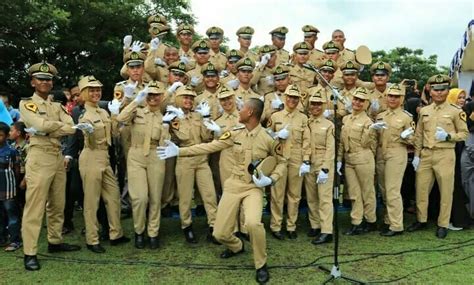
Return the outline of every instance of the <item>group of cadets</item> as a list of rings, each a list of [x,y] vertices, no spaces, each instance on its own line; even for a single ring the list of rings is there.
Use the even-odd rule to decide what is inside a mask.
[[[26,169],[27,193],[22,228],[26,270],[38,270],[37,243],[44,211],[48,218],[48,248],[50,252],[80,250],[78,246],[63,243],[61,232],[63,220],[65,174],[59,139],[80,129],[84,135],[84,147],[79,158],[79,167],[84,189],[84,216],[87,248],[96,253],[106,252],[99,241],[97,215],[100,197],[105,201],[109,226],[110,244],[117,245],[131,241],[123,233],[120,220],[120,196],[115,173],[110,164],[108,150],[114,141],[120,143],[126,168],[129,198],[132,206],[136,248],[159,248],[161,208],[178,205],[182,229],[187,243],[197,243],[191,212],[193,203],[203,204],[207,215],[209,241],[227,247],[220,257],[228,258],[244,251],[244,239],[249,240],[252,246],[258,282],[267,282],[265,230],[261,221],[264,192],[270,197],[270,231],[276,239],[296,239],[299,202],[306,195],[312,244],[331,242],[333,230],[333,183],[336,172],[345,175],[344,189],[353,205],[350,214],[352,226],[344,233],[354,235],[376,230],[376,187],[380,190],[384,203],[382,236],[394,236],[403,233],[403,207],[400,190],[407,162],[407,145],[415,145],[415,158],[413,164],[417,172],[417,222],[407,229],[413,231],[426,227],[428,195],[435,179],[440,186],[441,200],[437,237],[446,238],[453,189],[454,143],[465,139],[467,133],[465,112],[445,102],[451,79],[444,75],[435,75],[429,79],[434,104],[420,110],[419,123],[416,129],[411,114],[403,110],[405,87],[401,84],[388,84],[392,70],[389,63],[379,61],[369,66],[373,82],[364,82],[357,78],[363,66],[352,51],[344,47],[345,37],[341,30],[334,31],[331,40],[323,44],[323,51],[314,48],[320,30],[308,24],[302,27],[304,41],[294,44],[292,53],[284,50],[287,27],[278,27],[270,32],[272,43],[259,48],[258,53],[250,48],[254,28],[246,26],[236,31],[240,48],[221,52],[224,31],[217,26],[206,30],[207,39],[192,41],[195,32],[192,25],[180,24],[176,31],[179,49],[164,43],[162,38],[172,31],[163,15],[154,15],[148,18],[150,38],[148,43],[133,41],[131,35],[124,38],[122,75],[126,81],[117,83],[107,111],[99,107],[102,83],[92,75],[84,76],[78,84],[85,107],[76,126],[62,106],[47,99],[56,71],[55,67],[45,62],[32,65],[29,70],[35,95],[20,102],[20,111],[31,137]],[[333,88],[338,88],[340,96],[335,103]],[[319,72],[307,67],[316,66]]]

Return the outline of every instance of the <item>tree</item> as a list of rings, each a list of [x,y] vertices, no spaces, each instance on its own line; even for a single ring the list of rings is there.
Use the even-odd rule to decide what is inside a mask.
[[[27,69],[30,65],[45,59],[56,66],[59,72],[59,78],[55,82],[56,87],[69,87],[75,84],[81,75],[92,74],[104,83],[103,97],[110,100],[115,82],[122,80],[119,74],[122,63],[122,40],[124,35],[131,34],[136,40],[149,41],[146,18],[150,15],[158,12],[170,19],[176,19],[184,22],[195,23],[194,17],[190,12],[190,7],[188,1],[163,1],[155,0],[151,2],[140,0],[99,0],[95,1],[79,0],[42,0],[34,1],[12,0],[4,3],[2,13],[10,17],[0,17],[0,63],[2,67],[0,71],[0,89],[4,89],[13,93],[17,103],[20,97],[30,96],[29,79]],[[169,34],[165,41],[173,42],[176,38]]]

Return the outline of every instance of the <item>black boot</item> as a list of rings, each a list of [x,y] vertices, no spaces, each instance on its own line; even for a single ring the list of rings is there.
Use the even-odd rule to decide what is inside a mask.
[[[321,233],[321,229],[316,229],[310,228],[307,234],[308,237],[316,237]]]
[[[192,225],[189,226],[183,229],[183,232],[185,236],[186,241],[189,243],[195,244],[198,243],[198,242],[193,231],[192,226]]]
[[[150,243],[150,249],[155,249],[159,248],[159,241],[158,237],[150,237],[149,241]]]
[[[137,249],[141,249],[145,248],[145,238],[143,233],[141,234],[139,234],[135,233],[135,246]]]
[[[123,236],[119,238],[114,240],[110,240],[110,244],[111,246],[115,246],[126,243],[130,242],[130,238]]]
[[[343,234],[347,235],[360,235],[364,230],[362,225],[360,224],[358,225],[352,225],[352,227]]]
[[[35,255],[25,255],[24,258],[24,265],[25,269],[31,271],[35,271],[40,270],[41,267],[37,259],[37,256]]]
[[[427,227],[427,223],[422,223],[417,221],[417,222],[414,223],[407,228],[407,230],[408,232],[412,232],[424,229]]]
[[[330,243],[332,240],[332,234],[321,233],[317,238],[312,241],[312,244],[317,245],[325,243]]]
[[[213,235],[213,227],[209,227],[209,230],[207,236],[207,241],[212,242],[212,243],[217,245],[221,245],[222,244],[218,242]]]
[[[225,249],[220,255],[221,258],[226,259],[235,256],[244,252],[244,244],[242,240],[242,246],[241,250],[237,251],[238,252],[233,252],[229,249]]]
[[[270,277],[269,274],[266,263],[265,265],[264,265],[260,268],[256,270],[256,281],[260,284],[264,284],[268,282]]]
[[[99,244],[91,245],[87,244],[87,249],[88,249],[93,252],[96,253],[105,253],[106,250]]]

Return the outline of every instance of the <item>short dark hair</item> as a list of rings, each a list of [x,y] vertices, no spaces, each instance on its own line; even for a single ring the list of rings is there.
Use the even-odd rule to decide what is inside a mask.
[[[8,135],[10,131],[10,129],[9,125],[8,125],[5,123],[4,122],[0,122],[0,133],[2,132],[6,135]]]
[[[264,107],[264,103],[259,99],[255,98],[251,98],[246,101],[253,110],[254,112],[253,116],[254,115],[259,121],[261,117],[262,116]]]
[[[27,132],[25,131],[26,127],[25,123],[21,121],[18,121],[13,124],[13,127],[20,132],[20,136],[24,138],[25,137],[26,137]]]

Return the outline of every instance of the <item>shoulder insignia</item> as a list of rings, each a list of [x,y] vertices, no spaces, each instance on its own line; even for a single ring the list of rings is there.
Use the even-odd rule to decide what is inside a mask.
[[[267,123],[266,127],[269,128],[267,127],[271,127],[272,123],[272,121],[270,117],[267,122]]]
[[[415,129],[416,125],[414,121],[410,121],[412,122],[410,123],[412,128]]]
[[[66,109],[62,104],[58,103],[63,111],[67,114],[69,115],[68,111]]]
[[[452,106],[458,108],[456,109],[460,109],[462,108],[454,104],[449,104]]]
[[[404,113],[411,117],[413,117],[413,115],[409,112],[407,110],[403,110]]]
[[[234,127],[233,128],[232,130],[236,131],[237,130],[241,130],[245,128],[245,126],[243,125],[239,125]]]
[[[466,113],[463,111],[459,113],[459,116],[462,121],[466,122]]]
[[[28,102],[30,103],[25,103],[24,107],[28,110],[34,112],[32,113],[36,113],[38,110],[38,108],[36,104],[32,102]]]
[[[171,126],[174,130],[179,130],[179,121],[175,120],[176,121],[172,121]]]
[[[274,152],[278,155],[282,156],[283,154],[283,145],[279,142],[275,145],[274,150]]]
[[[125,84],[127,81],[124,80],[124,81],[117,82],[116,85],[116,86],[120,86]]]
[[[231,137],[231,133],[230,131],[226,131],[226,132],[222,134],[219,138],[219,140],[225,140]]]

